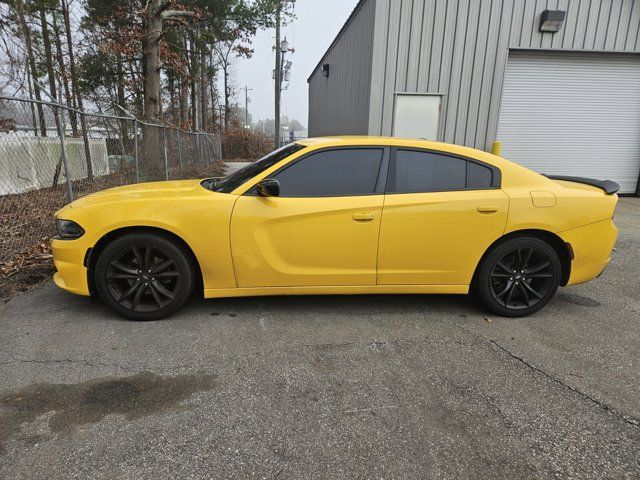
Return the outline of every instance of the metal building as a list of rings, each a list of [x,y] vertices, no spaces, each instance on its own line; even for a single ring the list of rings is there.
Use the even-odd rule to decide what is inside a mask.
[[[613,179],[622,185],[621,192],[639,194],[640,152],[640,0],[361,0],[309,78],[309,135],[316,136],[343,134],[395,135],[433,139],[489,150],[495,140],[502,142],[502,155],[539,172]]]

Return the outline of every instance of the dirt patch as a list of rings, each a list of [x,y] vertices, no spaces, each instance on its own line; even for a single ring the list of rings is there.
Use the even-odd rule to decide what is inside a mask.
[[[217,384],[213,375],[191,375],[161,376],[146,371],[133,376],[122,378],[112,377],[100,378],[76,384],[34,384],[9,393],[2,396],[0,414],[0,455],[7,453],[5,445],[9,438],[14,437],[26,444],[32,444],[47,439],[48,435],[42,431],[30,432],[29,425],[44,415],[48,415],[48,429],[54,434],[65,435],[82,425],[99,423],[105,416],[112,414],[123,415],[129,420],[152,414],[165,412],[185,408],[179,404],[197,392],[213,390]]]

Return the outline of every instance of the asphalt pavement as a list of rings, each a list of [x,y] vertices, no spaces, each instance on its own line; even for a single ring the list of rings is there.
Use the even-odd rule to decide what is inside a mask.
[[[279,297],[198,301],[168,320],[151,323],[126,322],[99,304],[63,292],[51,284],[0,305],[0,478],[15,479],[162,479],[166,478],[391,479],[578,478],[613,479],[640,478],[640,199],[622,198],[615,219],[621,233],[612,263],[601,278],[588,284],[563,289],[547,308],[530,318],[506,319],[485,314],[471,298],[454,296],[397,296]]]

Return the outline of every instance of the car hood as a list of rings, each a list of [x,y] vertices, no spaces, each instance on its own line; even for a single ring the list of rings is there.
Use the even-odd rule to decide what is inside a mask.
[[[157,201],[162,199],[166,200],[174,196],[178,199],[196,195],[213,193],[201,186],[202,180],[182,180],[178,181],[169,181],[144,183],[122,186],[103,190],[80,198],[63,208],[62,210],[77,208],[82,208],[86,209],[98,205],[102,205],[114,203],[137,201]]]

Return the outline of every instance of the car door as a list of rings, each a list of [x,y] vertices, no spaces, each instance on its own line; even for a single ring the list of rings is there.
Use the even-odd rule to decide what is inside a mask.
[[[380,236],[377,284],[463,285],[469,285],[475,268],[486,249],[504,233],[509,203],[507,195],[500,189],[500,171],[494,167],[472,160],[433,151],[405,149],[392,149]]]
[[[379,183],[385,148],[342,148],[315,151],[294,161],[268,177],[278,180],[281,194],[276,197],[259,196],[255,187],[237,199],[231,219],[231,237],[232,253],[237,285],[241,287],[272,287],[374,285],[376,281],[377,244],[384,195]]]

